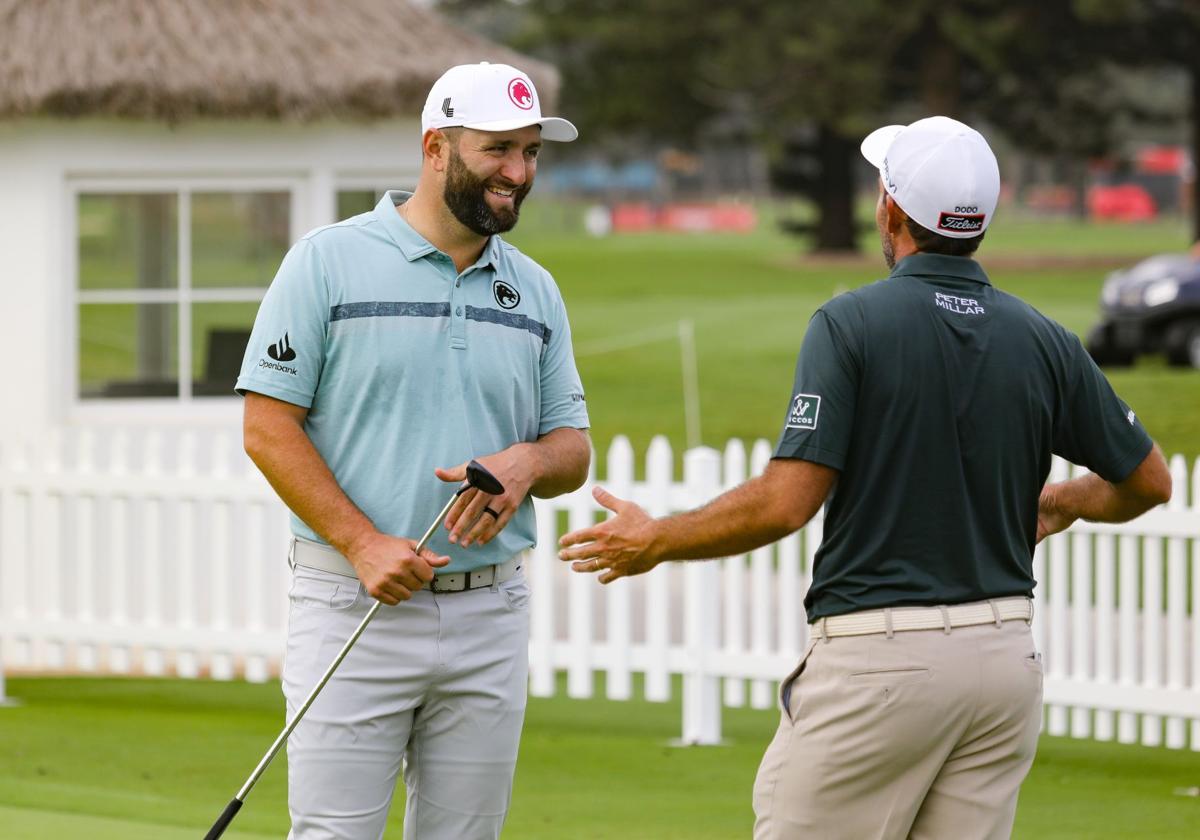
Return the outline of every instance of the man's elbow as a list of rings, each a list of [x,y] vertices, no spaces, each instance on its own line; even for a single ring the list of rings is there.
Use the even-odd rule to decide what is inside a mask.
[[[1168,502],[1172,496],[1173,484],[1169,470],[1164,465],[1163,469],[1156,471],[1154,475],[1142,492],[1142,499],[1148,509]]]
[[[1125,482],[1125,490],[1135,503],[1145,511],[1169,501],[1172,495],[1173,483],[1169,468],[1159,448],[1155,446],[1154,450],[1149,454],[1130,481]]]
[[[253,462],[258,463],[260,457],[266,448],[269,437],[262,425],[247,417],[243,424],[243,449]]]
[[[568,482],[569,486],[564,492],[572,492],[583,486],[587,482],[592,455],[592,449],[589,435],[586,431],[579,430],[575,445],[574,469],[569,478]]]

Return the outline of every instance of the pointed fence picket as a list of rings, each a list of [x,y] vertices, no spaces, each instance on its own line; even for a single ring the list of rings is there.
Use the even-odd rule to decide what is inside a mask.
[[[262,681],[278,671],[287,611],[286,512],[230,435],[209,430],[56,430],[34,443],[6,442],[0,452],[0,662],[16,670],[162,674]],[[683,697],[682,742],[717,743],[720,738],[723,706],[771,707],[779,679],[791,670],[808,640],[803,604],[822,534],[822,515],[779,543],[712,563],[663,564],[648,574],[599,587],[591,574],[576,574],[556,557],[556,542],[565,529],[589,526],[609,515],[591,497],[594,474],[586,487],[556,499],[536,500],[538,545],[531,565],[530,690],[536,696],[554,695],[564,672],[568,697],[591,697],[601,674],[608,699],[629,700],[638,688],[651,702]],[[1170,459],[1175,492],[1171,502],[1126,525],[1080,523],[1038,545],[1033,564],[1036,577],[1034,639],[1046,658],[1045,726],[1047,733],[1200,751],[1200,464]],[[676,454],[661,436],[650,444],[639,481],[638,454],[622,436],[605,452],[602,485],[660,515],[698,505],[766,468],[769,444],[731,441],[722,452],[700,447],[683,454],[683,477],[675,476]],[[1055,460],[1053,480],[1072,474],[1068,464]]]

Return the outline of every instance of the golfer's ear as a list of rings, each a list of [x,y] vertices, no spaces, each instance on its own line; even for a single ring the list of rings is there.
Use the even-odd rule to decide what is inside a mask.
[[[449,151],[451,139],[446,133],[437,129],[429,129],[423,133],[422,142],[422,150],[423,158],[431,164],[436,171],[442,171],[449,157]]]

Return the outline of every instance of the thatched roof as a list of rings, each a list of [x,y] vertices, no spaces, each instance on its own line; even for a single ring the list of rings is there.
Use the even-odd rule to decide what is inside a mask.
[[[195,118],[288,118],[308,120],[330,117],[365,119],[418,114],[432,82],[449,66],[483,60],[513,64],[530,73],[547,105],[556,99],[559,78],[553,68],[456,27],[434,12],[399,0],[0,0],[0,116],[105,116],[178,121]]]

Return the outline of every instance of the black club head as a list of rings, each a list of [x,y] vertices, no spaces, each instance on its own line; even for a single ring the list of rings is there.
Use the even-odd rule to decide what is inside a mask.
[[[498,479],[483,466],[473,459],[466,468],[468,486],[476,488],[489,495],[497,496],[504,494],[504,487]]]

